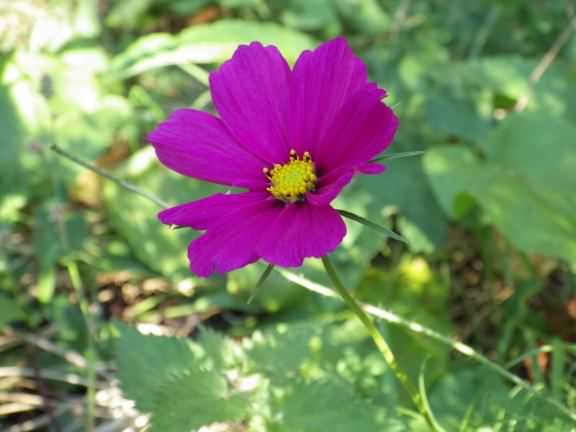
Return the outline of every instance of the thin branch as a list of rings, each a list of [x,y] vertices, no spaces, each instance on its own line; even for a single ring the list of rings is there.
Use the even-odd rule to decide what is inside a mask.
[[[9,335],[22,340],[27,343],[37,347],[45,351],[56,355],[62,358],[74,366],[81,368],[87,368],[87,362],[85,358],[77,352],[70,350],[66,350],[56,345],[49,340],[42,337],[18,331],[11,328],[8,328],[4,331]]]
[[[513,110],[520,113],[522,111],[527,107],[529,100],[533,93],[536,85],[550,66],[552,65],[560,51],[569,40],[573,32],[576,31],[576,16],[572,16],[567,26],[561,34],[557,38],[530,75],[528,84],[529,88],[526,94],[519,98]]]
[[[248,298],[247,304],[251,304],[255,297],[259,289],[264,283],[268,278],[274,268],[274,264],[269,264],[261,275],[253,290],[253,292],[249,299]]]
[[[161,199],[152,194],[137,187],[113,175],[93,164],[82,159],[77,156],[70,153],[55,144],[51,144],[50,149],[59,155],[109,180],[115,183],[119,186],[144,198],[145,198],[163,208],[169,207],[169,205]]]
[[[389,161],[399,159],[414,157],[423,155],[426,152],[422,151],[409,151],[407,152],[403,152],[391,153],[380,156],[373,159],[369,162],[374,162]]]
[[[81,375],[70,373],[47,369],[40,370],[36,372],[33,368],[9,367],[0,367],[0,378],[5,377],[35,378],[58,381],[73,385],[87,386],[87,382]]]
[[[9,327],[4,330],[7,335],[16,341],[20,340],[62,358],[73,366],[83,369],[88,367],[88,363],[87,359],[77,352],[72,350],[63,349],[49,340],[43,337],[19,331]],[[102,378],[111,379],[111,377],[105,372],[104,367],[98,367],[97,371]]]
[[[401,236],[390,229],[381,225],[375,223],[363,217],[351,212],[347,211],[348,210],[337,209],[337,212],[343,216],[349,219],[366,226],[379,232],[385,236],[392,238],[403,243],[408,244],[407,240]]]
[[[5,432],[30,432],[50,425],[52,418],[49,414],[45,414],[34,418],[15,425],[8,428]],[[58,406],[55,410],[57,415],[59,416],[63,414],[67,411],[74,409],[78,405],[78,401],[72,400]]]
[[[397,39],[399,34],[403,27],[408,15],[408,11],[411,5],[411,0],[403,0],[393,14],[392,27],[390,31],[390,39],[392,42]]]
[[[404,370],[397,362],[394,354],[385,339],[363,307],[343,285],[329,257],[325,255],[322,260],[324,267],[329,278],[334,286],[335,291],[362,323],[378,349],[382,355],[386,363],[398,381],[402,386],[412,401],[415,407],[425,419],[433,431],[442,431],[437,425],[434,420],[417,390],[412,384],[408,376]]]

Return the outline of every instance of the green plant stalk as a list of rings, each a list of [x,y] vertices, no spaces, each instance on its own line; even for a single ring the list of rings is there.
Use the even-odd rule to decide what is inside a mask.
[[[399,159],[414,157],[423,155],[426,152],[422,151],[410,151],[408,152],[392,153],[380,156],[375,158],[371,160],[371,162],[390,161],[392,160]]]
[[[540,398],[560,411],[568,418],[576,423],[576,414],[560,402],[541,394],[541,391],[532,386],[527,382],[510,372],[506,368],[482,355],[470,346],[439,333],[414,321],[407,320],[387,310],[371,305],[363,305],[364,310],[370,315],[383,320],[397,325],[415,333],[422,334],[441,343],[446,344],[459,353],[487,367],[519,387]],[[133,185],[102,170],[94,165],[79,158],[65,151],[54,144],[51,149],[60,155],[108,179],[129,191],[137,194],[164,208],[169,206],[153,195],[140,189]],[[335,297],[334,292],[326,287],[309,280],[292,272],[280,270],[281,274],[287,279],[309,290],[328,297]]]
[[[87,362],[86,373],[87,386],[86,401],[86,409],[85,424],[87,432],[95,432],[95,426],[96,387],[96,362],[97,358],[95,340],[95,325],[90,310],[88,300],[84,292],[84,288],[81,280],[76,262],[71,261],[66,264],[68,275],[76,295],[83,318],[86,324],[87,332],[87,343],[86,358]]]
[[[77,156],[63,149],[55,144],[51,144],[50,149],[59,155],[113,182],[127,190],[151,201],[163,208],[170,207],[167,203],[154,195],[135,186],[113,175],[89,162],[85,161]]]
[[[360,305],[366,313],[374,317],[399,326],[413,333],[420,334],[446,345],[462,355],[471,359],[485,366],[520,388],[538,397],[543,401],[556,408],[568,418],[576,423],[576,413],[571,410],[560,402],[554,399],[542,394],[542,391],[509,371],[504,367],[497,363],[489,359],[470,346],[435,331],[417,322],[405,319],[385,309],[368,304]],[[332,290],[325,286],[312,281],[302,276],[283,269],[279,270],[280,274],[290,281],[299,285],[308,290],[327,297],[339,297]],[[517,359],[514,361],[521,361]]]
[[[374,323],[357,300],[348,291],[341,282],[329,257],[325,255],[322,259],[325,269],[337,292],[344,301],[365,327],[376,346],[383,356],[388,366],[409,396],[416,408],[424,417],[432,430],[439,431],[433,418],[431,418],[430,413],[416,388],[411,384],[407,375],[398,364],[392,351],[382,335]]]
[[[338,213],[347,218],[377,231],[386,236],[402,242],[408,244],[407,240],[401,236],[390,229],[381,225],[375,223],[363,217],[349,211],[341,209],[337,209]]]
[[[251,304],[257,294],[257,293],[259,289],[265,282],[268,278],[274,268],[274,264],[269,264],[264,271],[257,282],[253,290],[253,292],[249,299],[247,300],[247,304]]]

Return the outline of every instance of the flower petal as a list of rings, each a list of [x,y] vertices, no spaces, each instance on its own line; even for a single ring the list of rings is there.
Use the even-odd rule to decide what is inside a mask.
[[[265,47],[256,41],[247,46],[240,46],[230,60],[226,62],[217,70],[210,74],[210,85],[214,104],[220,116],[231,132],[245,148],[260,156],[271,164],[281,162],[288,158],[289,151],[286,132],[289,85],[291,78],[289,66],[276,47],[272,46]]]
[[[352,95],[368,84],[368,79],[365,65],[352,51],[344,38],[339,37],[321,45],[313,51],[305,51],[299,58],[294,66],[291,93],[289,118],[290,130],[290,147],[300,152],[309,151],[314,158],[318,146],[340,110]]]
[[[348,167],[357,168],[367,163],[374,157],[383,151],[391,144],[398,126],[398,120],[393,111],[380,100],[385,93],[375,85],[371,84],[356,92],[339,111],[319,148],[315,158],[315,162],[322,174],[328,173],[333,170],[340,170]]]
[[[380,163],[376,162],[369,162],[362,165],[361,165],[357,168],[358,172],[359,172],[366,175],[376,175],[380,174],[385,171],[386,167],[386,166]]]
[[[337,211],[328,206],[315,206],[304,204],[294,204],[285,206],[273,223],[269,225],[263,234],[257,249],[258,254],[266,261],[275,265],[291,267],[300,266],[306,257],[321,257],[333,251],[341,242],[346,232],[346,226]]]
[[[181,174],[199,179],[221,184],[239,187],[255,188],[265,188],[266,180],[261,171],[267,164],[263,161],[241,147],[229,133],[221,120],[207,113],[191,109],[177,109],[153,131],[148,135],[148,139],[154,146],[159,160],[169,168]]]
[[[212,195],[202,199],[180,205],[161,211],[158,215],[159,220],[165,224],[189,227],[198,230],[205,230],[215,225],[223,218],[227,218],[229,214],[237,210],[242,207],[263,201],[268,198],[268,194],[259,192],[246,192],[237,194],[227,194],[221,193]]]
[[[331,173],[320,178],[317,191],[307,194],[307,199],[311,204],[323,206],[328,205],[352,179],[354,175],[354,171],[351,168],[343,171],[334,171]]]
[[[214,273],[225,273],[242,267],[258,260],[260,255],[256,252],[256,247],[263,233],[263,229],[276,219],[282,210],[282,205],[278,201],[269,199],[253,203],[240,208],[224,217],[220,218],[218,222],[210,225],[206,233],[191,242],[188,249],[188,255],[191,271],[199,276],[206,277]]]

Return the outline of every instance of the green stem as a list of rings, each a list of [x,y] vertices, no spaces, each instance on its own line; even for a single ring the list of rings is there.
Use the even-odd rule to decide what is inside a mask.
[[[255,286],[252,294],[249,299],[248,298],[247,304],[251,304],[255,297],[259,289],[264,283],[268,278],[274,268],[274,264],[268,264],[266,268],[260,277]]]
[[[376,346],[383,356],[388,366],[407,393],[417,409],[425,418],[432,430],[438,431],[434,420],[430,417],[430,413],[416,388],[411,384],[407,375],[404,371],[398,364],[392,351],[382,335],[375,325],[371,318],[367,315],[360,303],[355,299],[343,285],[340,280],[331,261],[328,256],[323,256],[322,260],[326,271],[333,284],[335,289],[348,306],[362,323],[373,340]]]
[[[386,236],[402,242],[408,244],[407,240],[401,236],[390,229],[383,226],[375,223],[363,217],[349,211],[341,209],[337,209],[338,213],[347,218],[377,231]]]
[[[127,190],[137,194],[153,202],[164,209],[170,206],[167,203],[154,195],[139,188],[123,180],[118,178],[113,175],[89,162],[86,161],[68,152],[55,144],[50,145],[51,150],[77,164],[92,171],[101,176],[115,183],[121,187]]]
[[[78,302],[87,330],[87,344],[86,357],[87,363],[86,368],[87,374],[86,415],[85,419],[87,432],[95,432],[95,426],[96,387],[96,364],[97,358],[95,340],[95,324],[92,318],[89,306],[89,302],[85,294],[83,285],[80,276],[76,262],[71,261],[66,264],[68,272],[69,279],[77,297]]]
[[[560,402],[541,393],[543,392],[509,371],[504,367],[486,357],[470,346],[435,331],[416,322],[401,317],[388,310],[365,303],[362,307],[366,313],[372,316],[403,328],[413,333],[421,334],[448,346],[460,354],[473,360],[485,366],[520,388],[537,397],[543,401],[556,408],[561,412],[569,419],[576,422],[576,413],[571,410]],[[338,297],[332,290],[325,286],[312,281],[301,275],[282,269],[279,273],[288,280],[299,285],[308,290],[326,297]]]
[[[389,154],[380,156],[373,159],[372,158],[371,162],[392,161],[391,160],[407,158],[424,155],[424,151],[409,151],[411,152],[407,152],[393,153]]]

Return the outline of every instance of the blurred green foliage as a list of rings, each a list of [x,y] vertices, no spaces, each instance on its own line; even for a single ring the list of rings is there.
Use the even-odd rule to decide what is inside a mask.
[[[277,45],[291,63],[306,49],[337,35],[344,35],[367,64],[371,78],[389,91],[388,101],[402,120],[392,152],[424,150],[425,156],[389,161],[384,175],[359,177],[334,204],[400,232],[410,246],[380,237],[361,225],[349,223],[348,236],[333,258],[344,283],[364,301],[387,307],[433,330],[459,338],[538,387],[541,394],[576,411],[576,216],[576,149],[576,38],[569,32],[576,12],[571,1],[480,0],[472,3],[455,0],[13,0],[0,3],[0,325],[7,333],[0,341],[0,385],[7,366],[89,376],[87,370],[43,344],[29,348],[30,338],[18,339],[21,332],[49,339],[55,346],[87,355],[89,332],[70,283],[70,263],[78,266],[94,318],[100,363],[117,362],[124,395],[150,414],[153,431],[192,430],[214,422],[228,422],[256,431],[367,430],[427,430],[424,421],[414,413],[357,323],[335,302],[304,290],[294,276],[329,286],[320,262],[312,259],[294,273],[274,272],[257,293],[252,292],[265,266],[260,264],[207,280],[196,278],[187,269],[186,247],[195,232],[169,229],[156,221],[157,205],[64,159],[48,149],[54,144],[173,204],[206,196],[222,188],[175,175],[159,165],[144,136],[176,106],[211,110],[207,76],[241,44],[256,40]],[[536,396],[511,385],[495,372],[453,355],[454,350],[405,327],[383,324],[382,329],[414,383],[422,377],[432,411],[446,431],[569,431],[575,427]],[[42,406],[31,405],[13,413],[0,398],[0,430],[43,415]],[[122,320],[166,333],[193,336],[193,340],[144,336],[120,324]],[[68,384],[49,385],[62,403],[79,392]],[[50,414],[61,424],[81,425],[66,409]],[[6,393],[47,392],[16,383],[5,386]],[[102,424],[116,417],[111,406],[102,404]],[[113,385],[112,374],[100,374],[99,383]]]

